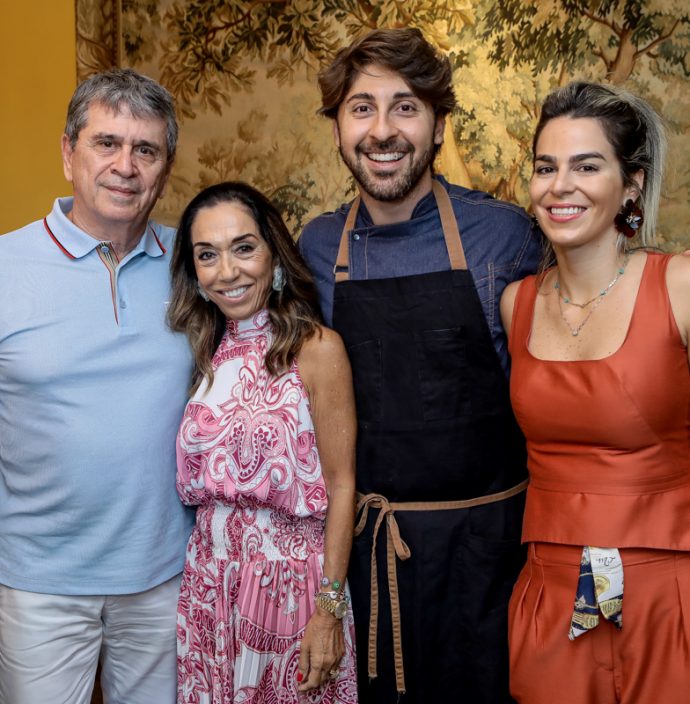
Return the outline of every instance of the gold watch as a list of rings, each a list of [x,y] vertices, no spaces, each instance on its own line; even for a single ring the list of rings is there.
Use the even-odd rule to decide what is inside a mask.
[[[336,592],[319,592],[316,596],[315,602],[317,606],[330,613],[337,619],[343,619],[347,612],[348,606],[348,599],[342,593]]]

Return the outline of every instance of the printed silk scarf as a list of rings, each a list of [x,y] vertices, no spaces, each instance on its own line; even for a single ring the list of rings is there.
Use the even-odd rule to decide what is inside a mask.
[[[622,628],[623,572],[622,562],[618,549],[614,548],[609,549],[586,546],[583,549],[574,608],[568,638],[572,640],[596,627],[599,622],[599,610],[603,614],[604,618],[613,622],[618,629]]]

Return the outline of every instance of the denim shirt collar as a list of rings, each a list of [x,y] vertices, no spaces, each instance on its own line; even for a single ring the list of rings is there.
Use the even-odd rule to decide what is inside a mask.
[[[413,210],[409,221],[404,221],[400,223],[393,223],[392,225],[378,226],[374,224],[365,204],[363,198],[360,202],[359,210],[357,218],[357,228],[365,228],[370,229],[380,227],[391,227],[395,228],[399,225],[404,226],[408,231],[410,226],[410,222],[429,215],[437,213],[437,209],[434,195],[431,189],[427,194],[422,197],[416,204]],[[438,180],[447,190],[448,188],[448,183],[441,175],[434,175],[434,179]]]

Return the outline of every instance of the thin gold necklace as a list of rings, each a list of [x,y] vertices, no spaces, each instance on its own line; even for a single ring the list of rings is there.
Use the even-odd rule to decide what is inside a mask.
[[[558,295],[559,312],[561,317],[570,331],[573,337],[577,337],[594,312],[605,299],[606,295],[622,276],[625,272],[629,259],[629,254],[626,254],[625,258],[616,275],[606,288],[602,289],[597,295],[585,303],[581,304],[575,303],[566,298],[561,295],[558,274],[554,286]],[[562,301],[567,304],[572,304],[582,309],[588,305],[594,303],[585,317],[576,327],[573,327],[564,315]]]
[[[629,259],[629,254],[627,254],[622,264],[618,269],[616,275],[604,289],[601,289],[599,293],[584,303],[578,303],[561,293],[561,288],[558,274],[556,274],[556,279],[552,287],[557,291],[559,298],[563,303],[583,309],[602,297],[613,287],[624,273]]]

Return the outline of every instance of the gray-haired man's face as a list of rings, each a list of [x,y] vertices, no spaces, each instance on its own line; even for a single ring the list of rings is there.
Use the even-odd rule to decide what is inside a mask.
[[[67,137],[63,135],[62,151],[65,176],[73,184],[74,200],[72,215],[76,224],[93,236],[108,239],[107,230],[114,226],[139,228],[143,229],[153,207],[163,192],[170,171],[166,148],[166,125],[164,120],[157,118],[134,118],[126,108],[116,113],[98,103],[89,105],[86,122],[73,149]]]

